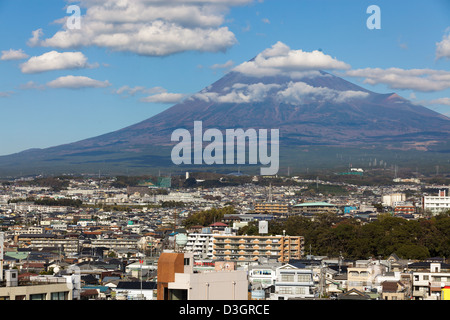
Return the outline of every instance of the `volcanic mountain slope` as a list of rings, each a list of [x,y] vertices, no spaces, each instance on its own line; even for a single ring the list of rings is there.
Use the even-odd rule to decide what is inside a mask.
[[[170,134],[177,128],[192,129],[194,121],[203,121],[203,128],[217,128],[221,130],[236,128],[280,129],[280,136],[287,144],[300,145],[318,144],[323,145],[345,145],[359,143],[417,142],[445,138],[450,132],[450,119],[429,109],[414,104],[396,94],[379,94],[367,90],[336,76],[323,72],[294,81],[287,77],[270,77],[258,78],[245,76],[237,72],[230,72],[220,80],[182,102],[153,117],[131,126],[108,134],[78,142],[72,145],[84,148],[96,148],[121,145],[125,147],[143,145],[171,145]]]
[[[216,82],[181,102],[154,116],[139,123],[107,134],[68,144],[45,149],[35,149],[8,156],[0,157],[0,169],[21,165],[31,167],[45,167],[57,162],[62,166],[70,167],[75,165],[108,161],[125,162],[140,158],[149,163],[157,163],[161,165],[170,160],[170,154],[158,155],[158,149],[168,148],[176,143],[171,141],[171,134],[175,129],[185,128],[191,131],[195,121],[203,121],[203,129],[216,128],[221,130],[238,128],[273,129],[280,129],[280,148],[317,145],[328,146],[354,146],[371,144],[384,147],[409,148],[426,148],[450,137],[450,119],[425,107],[416,105],[394,93],[381,94],[370,91],[329,73],[321,71],[301,74],[296,78],[284,76],[255,77],[232,71]]]

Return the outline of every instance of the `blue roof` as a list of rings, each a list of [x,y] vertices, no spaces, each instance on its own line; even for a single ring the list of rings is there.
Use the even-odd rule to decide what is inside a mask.
[[[111,290],[111,288],[107,286],[103,286],[97,285],[99,286],[93,285],[85,285],[87,286],[83,286],[82,289],[97,289],[101,291],[99,292],[105,293]]]

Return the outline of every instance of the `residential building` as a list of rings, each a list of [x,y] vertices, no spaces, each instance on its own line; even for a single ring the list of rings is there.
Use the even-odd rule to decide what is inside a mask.
[[[382,284],[381,299],[386,300],[406,300],[410,298],[407,288],[405,284],[399,281],[384,281]]]
[[[152,281],[120,281],[115,288],[112,289],[115,294],[115,298],[118,300],[156,300],[157,287],[157,283]]]
[[[387,269],[386,266],[376,261],[356,262],[354,267],[347,267],[347,290],[355,289],[361,292],[367,292],[378,291],[377,287],[378,287],[377,277],[384,275]]]
[[[394,214],[397,215],[406,215],[415,214],[416,212],[416,207],[411,203],[404,202],[402,203],[396,203],[395,207],[394,208]]]
[[[248,271],[248,277],[249,281],[253,288],[259,288],[264,289],[274,285],[277,277],[276,270],[281,264],[277,262],[272,263],[267,263],[249,266]]]
[[[254,205],[254,211],[257,213],[265,213],[281,215],[285,215],[289,213],[290,209],[289,203],[283,202],[273,201],[275,202],[256,202]]]
[[[410,265],[411,270],[413,270],[412,282],[413,290],[412,295],[415,300],[441,300],[442,289],[450,285],[450,267],[449,265],[436,262],[425,262],[423,263],[415,263]]]
[[[292,208],[292,213],[295,214],[303,214],[307,213],[311,214],[326,213],[336,213],[340,212],[336,205],[325,202],[305,202],[307,203],[302,203],[294,205]]]
[[[390,207],[393,207],[394,203],[398,202],[402,202],[406,201],[406,194],[404,193],[394,193],[390,194],[387,194],[382,196],[382,205]]]
[[[50,276],[31,276],[25,281],[19,281],[18,270],[14,269],[9,270],[5,270],[5,281],[0,288],[0,300],[75,300],[79,299],[80,287],[79,277],[76,275],[72,275],[60,277]]]
[[[313,298],[314,296],[313,292],[314,288],[313,273],[312,269],[306,268],[304,264],[294,262],[288,263],[276,268],[275,290],[270,296],[270,300],[281,300],[298,299]]]
[[[282,262],[286,262],[292,259],[301,259],[304,251],[304,238],[300,236],[271,236],[225,235],[215,235],[213,239],[213,260],[229,260],[247,263],[263,260],[266,258]]]
[[[433,215],[437,214],[450,210],[450,196],[447,195],[445,190],[439,190],[439,191],[437,196],[424,196],[422,200],[422,206],[425,211],[429,210]]]
[[[78,238],[62,237],[58,236],[55,234],[22,234],[15,237],[15,242],[20,246],[26,245],[28,247],[32,249],[41,249],[45,247],[51,247],[60,248],[62,252],[71,253],[76,253],[80,250],[80,246]]]
[[[213,242],[214,234],[205,232],[203,233],[189,233],[185,249],[186,252],[192,252],[195,259],[212,259],[213,255]]]
[[[163,252],[158,260],[157,291],[157,300],[248,300],[248,282],[246,270],[230,270],[224,265],[224,271],[208,271],[193,273],[194,260],[192,254],[185,253]]]

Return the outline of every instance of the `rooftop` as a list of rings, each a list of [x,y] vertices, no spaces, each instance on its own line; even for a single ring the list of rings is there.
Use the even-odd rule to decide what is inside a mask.
[[[308,202],[306,203],[302,203],[294,205],[294,207],[298,207],[311,206],[335,206],[335,205],[325,202]]]

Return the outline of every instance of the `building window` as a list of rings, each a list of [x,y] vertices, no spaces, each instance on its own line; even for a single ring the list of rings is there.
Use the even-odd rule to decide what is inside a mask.
[[[310,276],[306,274],[302,275],[304,274],[300,275],[300,274],[297,276],[298,282],[309,282],[310,280]]]
[[[51,294],[51,300],[67,300],[67,292],[54,292],[52,293]]]
[[[292,274],[281,274],[281,281],[284,282],[294,282],[294,275]]]
[[[296,294],[305,295],[306,293],[306,288],[304,287],[296,287],[295,292]]]
[[[291,294],[292,292],[292,288],[290,287],[279,287],[279,290],[278,290],[280,294]]]
[[[28,297],[31,297],[28,299],[33,300],[45,300],[45,294],[32,294]]]

